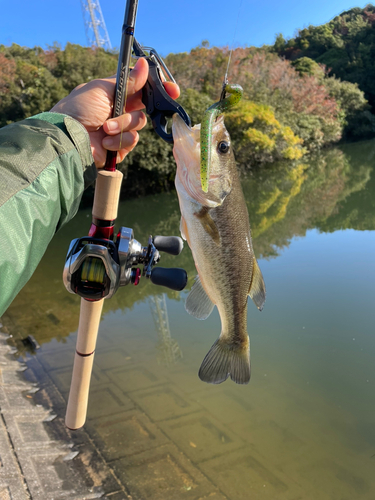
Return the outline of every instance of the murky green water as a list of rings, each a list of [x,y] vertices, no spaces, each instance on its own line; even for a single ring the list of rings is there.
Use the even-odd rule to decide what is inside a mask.
[[[106,302],[98,340],[86,428],[122,482],[127,484],[134,500],[225,499],[351,500],[375,498],[375,182],[375,142],[366,142],[328,151],[294,168],[273,167],[242,180],[249,210],[255,251],[267,285],[267,301],[262,314],[249,302],[248,317],[252,362],[252,378],[249,386],[238,386],[229,381],[216,387],[202,383],[196,376],[201,362],[220,332],[220,320],[216,311],[204,323],[189,316],[183,308],[187,292],[179,294],[147,284],[121,289],[114,298]],[[68,394],[79,311],[79,300],[65,291],[60,278],[69,240],[87,233],[91,211],[83,211],[56,236],[32,279],[7,311],[21,333],[34,335],[42,347],[36,354],[65,398]],[[178,234],[179,212],[175,193],[122,202],[118,221],[134,229],[136,238],[145,243],[149,234]],[[189,274],[189,289],[196,271],[187,245],[180,258],[164,256],[161,265],[185,267]]]

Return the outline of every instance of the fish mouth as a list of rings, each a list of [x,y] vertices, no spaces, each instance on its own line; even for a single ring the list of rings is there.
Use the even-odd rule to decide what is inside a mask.
[[[176,180],[176,187],[178,182],[191,197],[196,198],[196,191],[200,186],[199,170],[200,166],[200,144],[199,129],[196,127],[190,128],[178,114],[174,114],[172,122],[172,132],[174,141],[173,150],[173,154],[177,165]]]
[[[183,191],[191,198],[202,205],[210,207],[215,207],[221,204],[223,200],[218,200],[214,195],[202,191],[200,175],[200,124],[190,128],[179,115],[174,114],[172,124],[172,132],[174,140],[173,154],[177,165],[176,180],[176,185],[179,196]],[[210,174],[209,185],[218,181],[223,176],[220,174]]]
[[[179,142],[183,142],[187,145],[194,148],[199,140],[199,128],[196,126],[192,128],[188,126],[182,118],[175,112],[172,119],[172,133],[175,144]]]
[[[197,166],[199,169],[200,153],[200,144],[199,127],[190,128],[178,114],[173,114],[172,131],[174,142],[173,153],[179,170],[189,169],[191,175]]]

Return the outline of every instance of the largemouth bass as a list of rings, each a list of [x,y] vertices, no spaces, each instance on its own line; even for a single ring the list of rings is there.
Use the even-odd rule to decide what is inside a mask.
[[[264,281],[253,251],[248,213],[241,186],[229,135],[225,127],[223,115],[219,117],[213,125],[210,137],[211,145],[207,192],[203,191],[201,183],[200,160],[200,124],[190,129],[176,113],[173,118],[174,155],[177,165],[177,172],[175,181],[181,213],[181,235],[188,243],[193,255],[198,275],[186,301],[186,310],[198,319],[207,319],[216,304],[220,315],[222,327],[220,336],[204,359],[199,371],[199,378],[205,382],[217,384],[223,382],[230,376],[233,381],[239,384],[247,384],[250,379],[250,345],[247,330],[247,296],[251,297],[258,309],[262,310],[266,295]]]

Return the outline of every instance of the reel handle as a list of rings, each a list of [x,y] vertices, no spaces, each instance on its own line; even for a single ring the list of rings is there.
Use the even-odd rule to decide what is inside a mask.
[[[187,283],[187,274],[185,270],[180,268],[168,268],[156,267],[152,269],[150,278],[152,283],[156,285],[164,286],[176,291],[180,291],[184,289]]]
[[[180,254],[183,248],[183,241],[180,237],[172,236],[162,236],[158,235],[153,238],[153,243],[157,250],[176,256]]]

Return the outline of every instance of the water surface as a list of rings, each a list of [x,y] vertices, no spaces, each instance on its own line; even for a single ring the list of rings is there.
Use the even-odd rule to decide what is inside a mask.
[[[252,378],[248,386],[238,386],[229,380],[219,386],[206,385],[196,376],[201,362],[220,332],[220,320],[216,310],[206,321],[199,321],[185,313],[184,302],[195,275],[194,264],[187,245],[180,257],[163,256],[161,265],[184,267],[190,276],[187,290],[179,294],[142,281],[140,287],[127,286],[105,303],[96,353],[86,429],[135,500],[200,499],[227,500],[274,499],[332,500],[374,499],[375,492],[375,328],[375,174],[374,170],[375,142],[365,142],[327,151],[298,165],[274,165],[243,178],[243,188],[248,205],[255,249],[267,288],[267,301],[261,314],[249,300],[248,327],[251,342]],[[34,276],[7,311],[21,334],[32,334],[42,346],[36,354],[64,397],[68,395],[79,312],[79,299],[65,291],[60,277],[70,239],[86,234],[90,223],[90,210],[84,210],[56,235]],[[179,212],[175,192],[122,202],[118,220],[135,231],[136,238],[145,244],[149,234],[179,234]]]

